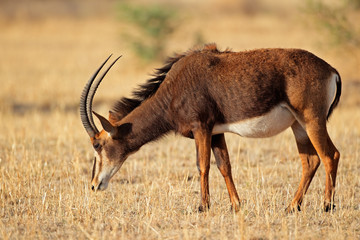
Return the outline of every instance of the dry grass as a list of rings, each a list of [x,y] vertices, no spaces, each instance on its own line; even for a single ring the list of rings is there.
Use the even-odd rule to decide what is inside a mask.
[[[292,215],[285,215],[284,209],[291,199],[300,178],[300,162],[297,156],[294,141],[289,131],[272,139],[256,140],[246,140],[232,135],[227,136],[231,155],[235,181],[241,197],[244,201],[241,213],[234,215],[229,209],[229,200],[224,182],[215,165],[212,163],[211,182],[212,207],[208,213],[200,214],[195,210],[199,200],[198,174],[195,165],[194,145],[192,141],[178,137],[171,136],[158,142],[146,146],[129,159],[113,180],[107,192],[93,194],[89,188],[92,150],[81,128],[76,114],[59,112],[26,114],[22,117],[6,114],[2,114],[1,125],[5,127],[1,139],[1,230],[2,238],[78,238],[117,238],[121,236],[128,238],[153,239],[166,239],[241,238],[281,238],[286,237],[299,239],[312,238],[342,239],[359,237],[359,197],[356,193],[360,186],[359,177],[359,136],[360,130],[354,118],[360,118],[359,113],[338,108],[332,120],[330,131],[336,143],[343,153],[339,173],[336,198],[338,210],[331,214],[326,214],[321,211],[324,185],[324,171],[321,167],[313,182],[301,213]]]
[[[195,165],[195,149],[193,141],[173,135],[145,146],[136,154],[129,158],[111,182],[108,191],[95,194],[89,188],[92,163],[92,149],[77,113],[77,104],[83,84],[108,53],[120,51],[125,56],[113,70],[98,91],[96,108],[105,114],[112,101],[129,92],[136,84],[145,80],[146,76],[157,63],[147,67],[139,63],[119,38],[122,25],[110,18],[73,20],[65,18],[34,22],[21,21],[0,23],[2,31],[0,35],[0,124],[2,128],[0,139],[0,239],[54,239],[58,238],[103,239],[284,239],[358,239],[360,235],[360,177],[360,137],[359,84],[353,80],[360,70],[348,67],[356,64],[358,53],[352,52],[357,58],[347,59],[347,55],[336,55],[337,51],[328,52],[315,46],[316,38],[300,38],[305,30],[300,28],[292,29],[288,23],[270,15],[254,17],[221,14],[205,22],[213,29],[202,28],[206,39],[217,42],[221,47],[231,46],[236,50],[270,46],[301,47],[309,49],[319,54],[337,67],[344,77],[343,100],[329,122],[329,132],[342,154],[338,175],[336,200],[337,210],[333,213],[327,214],[322,212],[324,184],[324,167],[320,167],[305,199],[302,213],[286,215],[284,209],[291,200],[300,180],[301,168],[293,137],[290,131],[269,139],[246,139],[231,135],[226,135],[232,162],[234,178],[240,196],[243,200],[242,211],[237,214],[232,214],[225,184],[215,164],[211,165],[210,181],[211,209],[206,213],[197,213],[196,208],[200,200],[198,174]],[[171,39],[168,51],[187,49],[193,40],[192,35],[205,23],[200,18],[208,17],[210,10],[206,9],[203,16],[190,18]],[[288,32],[288,37],[284,40],[282,32]],[[295,21],[292,16],[289,21]]]

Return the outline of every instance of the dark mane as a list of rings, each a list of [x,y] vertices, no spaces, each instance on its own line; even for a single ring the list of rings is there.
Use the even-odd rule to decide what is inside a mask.
[[[114,113],[117,115],[118,121],[127,115],[140,105],[143,101],[151,97],[156,92],[160,85],[164,80],[167,74],[173,65],[180,59],[186,55],[176,55],[173,57],[169,57],[165,63],[163,67],[156,69],[155,73],[153,74],[153,78],[149,79],[146,83],[141,85],[133,91],[131,99],[124,97],[114,104],[113,109]]]
[[[217,48],[215,44],[209,44],[199,48],[195,48],[185,53],[181,54],[177,54],[173,57],[169,57],[166,61],[164,66],[160,68],[156,69],[155,73],[153,74],[153,78],[149,79],[145,84],[140,85],[137,89],[133,91],[131,99],[124,97],[118,101],[114,104],[112,113],[115,121],[119,121],[120,120],[131,112],[136,108],[144,101],[154,95],[160,85],[165,79],[167,74],[170,70],[174,64],[182,58],[193,53],[205,51],[216,53],[221,53]],[[224,52],[231,52],[227,48]]]

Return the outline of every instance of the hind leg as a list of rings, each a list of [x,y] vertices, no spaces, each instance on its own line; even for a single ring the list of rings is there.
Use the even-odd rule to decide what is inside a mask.
[[[232,203],[232,207],[235,211],[239,211],[240,209],[240,202],[233,180],[231,170],[231,166],[229,158],[229,156],[226,144],[224,134],[219,134],[217,135],[213,135],[212,137],[211,146],[216,160],[217,166],[219,170],[224,178],[228,191],[231,203]]]
[[[328,134],[326,127],[326,120],[321,122],[317,121],[306,125],[307,133],[313,145],[321,159],[325,167],[326,177],[325,193],[324,206],[324,211],[330,211],[334,207],[333,202],[334,202],[335,188],[336,179],[338,164],[340,158],[340,154],[332,142]]]
[[[292,212],[296,210],[300,211],[300,207],[303,200],[304,195],[305,195],[314,176],[320,164],[320,160],[315,149],[312,144],[306,132],[298,122],[296,122],[291,126],[296,140],[297,146],[301,160],[302,164],[302,175],[300,183],[297,191],[291,203],[286,210],[288,212]]]

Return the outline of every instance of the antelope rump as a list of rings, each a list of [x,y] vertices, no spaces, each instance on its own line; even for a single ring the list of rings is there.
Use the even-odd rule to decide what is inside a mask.
[[[201,195],[200,212],[210,207],[208,175],[209,176],[211,149],[215,157],[217,166],[224,178],[233,208],[236,212],[240,208],[239,198],[232,177],[230,160],[224,136],[224,132],[231,132],[246,137],[258,138],[274,136],[290,127],[294,134],[302,164],[302,175],[299,187],[292,201],[287,208],[288,212],[299,210],[304,196],[321,161],[325,165],[326,176],[324,210],[329,212],[334,206],[335,183],[340,154],[329,137],[326,126],[327,120],[338,103],[341,95],[341,81],[339,73],[327,63],[310,52],[298,49],[263,49],[239,52],[233,52],[229,50],[219,51],[214,43],[200,49],[192,50],[168,59],[165,65],[157,70],[154,77],[134,91],[132,98],[123,98],[117,102],[109,113],[108,119],[92,111],[92,102],[98,86],[118,57],[96,81],[95,78],[110,57],[105,61],[86,84],[81,95],[80,112],[81,119],[95,150],[95,155],[92,174],[92,187],[94,191],[106,189],[111,178],[120,168],[129,155],[135,152],[142,146],[172,131],[195,140],[197,156],[196,163],[200,174]],[[93,121],[92,112],[100,120],[103,130],[99,131]]]

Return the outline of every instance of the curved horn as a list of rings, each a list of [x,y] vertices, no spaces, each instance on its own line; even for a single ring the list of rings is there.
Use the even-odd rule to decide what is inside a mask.
[[[88,97],[86,101],[87,110],[87,114],[89,117],[90,122],[92,123],[96,132],[100,132],[97,129],[95,124],[94,123],[92,115],[92,105],[93,99],[95,95],[97,89],[103,79],[111,68],[121,56],[117,57],[106,70],[95,82],[91,87],[89,92]]]
[[[102,80],[110,69],[114,64],[121,56],[116,59],[109,67],[104,73],[101,77],[100,76],[94,85],[93,84],[93,83],[97,75],[112,55],[110,55],[97,70],[89,80],[85,86],[82,92],[80,100],[80,114],[83,125],[90,137],[94,137],[96,133],[98,133],[99,132],[94,122],[92,115],[92,102],[96,91],[98,87]]]
[[[94,137],[95,135],[98,131],[96,128],[95,124],[93,122],[91,114],[89,117],[87,106],[87,101],[89,93],[90,87],[91,89],[92,84],[96,77],[99,72],[112,55],[110,55],[97,70],[93,75],[88,81],[83,90],[80,99],[80,114],[81,120],[85,129],[89,135],[90,137]]]

